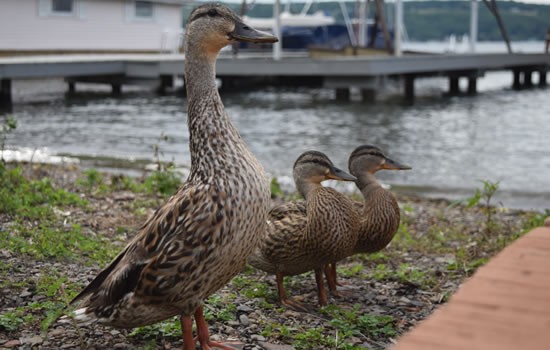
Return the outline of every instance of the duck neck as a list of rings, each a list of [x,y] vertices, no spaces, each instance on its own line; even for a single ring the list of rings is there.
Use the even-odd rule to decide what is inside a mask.
[[[189,111],[194,102],[207,100],[206,95],[210,100],[215,94],[216,102],[221,103],[221,99],[218,93],[215,78],[215,65],[217,56],[217,52],[206,49],[199,43],[188,39],[186,44],[185,69],[186,92],[189,105]]]
[[[360,190],[366,201],[370,197],[373,192],[381,187],[380,183],[378,182],[373,173],[367,172],[355,176],[358,178],[355,182],[356,185]]]
[[[236,129],[232,124],[226,113],[216,85],[215,76],[215,61],[218,53],[206,50],[199,44],[193,44],[192,40],[188,42],[185,66],[185,73],[188,108],[187,116],[189,131],[189,140],[191,159],[191,174],[204,180],[218,174],[221,168],[220,163],[224,164],[235,158],[230,155],[232,153],[242,157],[245,152],[241,146],[242,141]],[[217,164],[207,161],[216,154]]]
[[[297,179],[299,180],[295,180],[297,189],[298,191],[304,198],[307,202],[309,196],[313,191],[314,190],[323,186],[319,183],[312,182],[310,181],[303,180]]]

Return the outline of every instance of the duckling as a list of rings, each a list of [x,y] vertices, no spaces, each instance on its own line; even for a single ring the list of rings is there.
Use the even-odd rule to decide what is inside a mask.
[[[271,43],[278,41],[274,36],[256,30],[246,25],[226,6],[219,4],[204,4],[193,10],[188,20],[185,41],[185,76],[188,104],[188,122],[190,137],[191,171],[186,183],[146,221],[128,245],[71,303],[81,307],[74,312],[79,322],[93,321],[113,327],[130,328],[154,323],[176,315],[181,315],[184,350],[196,349],[192,333],[192,314],[197,324],[198,339],[203,349],[213,347],[228,348],[210,340],[207,325],[203,316],[203,300],[223,286],[243,268],[249,255],[254,251],[265,231],[270,200],[270,188],[268,179],[261,164],[250,151],[227,115],[216,87],[215,74],[215,62],[220,49],[236,41],[264,42]]]
[[[398,229],[400,221],[400,211],[396,198],[392,192],[382,187],[375,177],[375,173],[380,170],[410,170],[410,166],[402,164],[387,157],[380,148],[366,144],[358,147],[351,153],[348,164],[350,173],[357,178],[355,182],[364,197],[363,202],[354,201],[354,207],[361,218],[361,225],[356,245],[353,254],[362,253],[372,253],[383,249],[393,238]],[[336,260],[325,266],[325,273],[327,277],[327,282],[331,294],[336,294]]]
[[[322,186],[320,182],[330,179],[355,182],[356,178],[335,167],[325,154],[315,151],[308,151],[299,156],[293,167],[293,174],[298,192],[305,198],[305,205],[289,203],[273,208],[269,213],[269,226],[266,236],[249,260],[249,264],[266,272],[276,274],[279,299],[282,304],[298,310],[306,310],[300,303],[287,298],[283,283],[283,276],[295,275],[314,270],[318,289],[319,305],[327,305],[327,300],[322,277],[323,266],[330,262],[339,260],[352,253],[355,248],[360,221],[351,200],[334,189]]]

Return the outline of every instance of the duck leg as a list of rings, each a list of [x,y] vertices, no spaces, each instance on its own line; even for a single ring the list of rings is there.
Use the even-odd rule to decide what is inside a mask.
[[[343,284],[337,282],[336,263],[329,263],[324,266],[324,270],[328,286],[330,293],[332,296],[341,298],[342,297],[349,296],[350,294],[344,291],[339,291],[337,290],[337,286],[343,286]]]
[[[337,286],[338,284],[336,280],[336,268],[334,263],[329,263],[324,266],[324,270],[327,282],[328,287],[331,294],[338,291],[337,290]]]
[[[308,312],[308,310],[305,306],[298,302],[287,297],[286,292],[284,288],[283,281],[283,275],[281,272],[277,272],[276,277],[279,300],[281,304],[294,310],[302,312]]]
[[[192,322],[193,322],[191,316],[187,316],[181,315],[180,319],[182,331],[183,345],[183,349],[186,350],[194,350],[195,348],[195,341],[193,337]]]
[[[327,304],[327,298],[326,291],[324,287],[323,278],[323,270],[322,268],[319,268],[315,269],[315,277],[317,285],[319,305],[322,306],[326,306]]]
[[[203,311],[203,305],[196,309],[194,315],[197,328],[197,337],[202,349],[205,350],[210,350],[213,348],[217,348],[225,350],[235,350],[235,348],[217,342],[211,341],[209,335],[208,326],[204,318]]]

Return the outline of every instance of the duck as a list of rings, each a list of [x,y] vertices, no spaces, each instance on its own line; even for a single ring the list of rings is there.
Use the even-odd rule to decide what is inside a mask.
[[[280,304],[299,311],[308,311],[302,304],[287,297],[283,284],[284,276],[297,275],[314,270],[317,283],[319,306],[327,305],[327,298],[323,281],[323,268],[325,264],[339,260],[348,255],[355,249],[360,221],[351,199],[332,188],[321,185],[324,180],[356,181],[355,177],[335,167],[331,160],[322,152],[314,151],[306,151],[299,156],[293,165],[293,175],[297,190],[306,201],[296,203],[290,202],[272,208],[269,213],[268,229],[261,243],[249,259],[249,264],[256,268],[269,273],[275,274]]]
[[[409,166],[388,158],[379,147],[367,144],[357,147],[349,156],[348,165],[350,174],[356,177],[355,183],[363,197],[363,201],[354,201],[354,209],[361,218],[361,223],[357,241],[352,255],[363,253],[372,253],[380,251],[389,244],[397,232],[400,222],[400,211],[396,197],[390,190],[384,188],[376,178],[375,173],[380,170],[411,170]],[[336,260],[324,266],[328,287],[332,295],[338,295],[337,289]]]
[[[93,279],[70,303],[76,307],[72,317],[79,323],[95,322],[117,328],[131,328],[155,323],[179,315],[183,333],[183,348],[187,350],[195,349],[192,327],[194,315],[197,328],[198,341],[204,350],[213,347],[228,348],[222,344],[211,341],[203,313],[203,300],[229,282],[244,266],[265,233],[270,203],[270,188],[268,178],[262,165],[251,152],[226,113],[216,85],[215,64],[220,49],[237,41],[272,43],[278,40],[273,35],[256,30],[246,24],[229,8],[220,4],[204,4],[192,10],[187,23],[185,41],[185,74],[191,167],[187,180],[141,227],[135,236],[115,259]]]

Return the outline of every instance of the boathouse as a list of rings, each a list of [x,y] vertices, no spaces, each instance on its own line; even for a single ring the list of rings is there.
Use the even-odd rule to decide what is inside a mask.
[[[182,18],[181,7],[185,0],[153,0],[149,1],[133,0],[1,0],[0,5],[0,55],[60,53],[141,53],[175,52],[180,49],[182,37]]]

